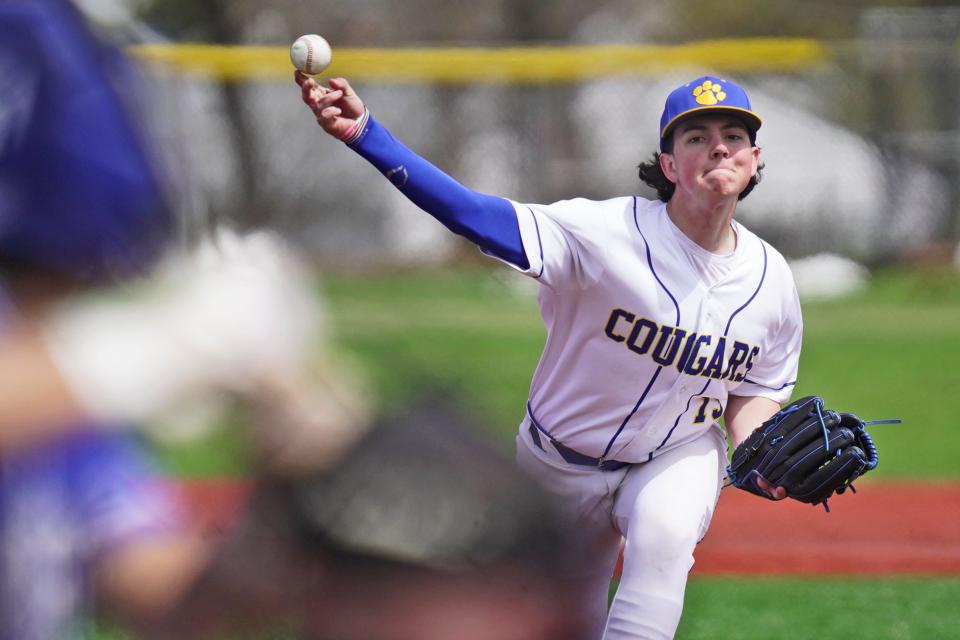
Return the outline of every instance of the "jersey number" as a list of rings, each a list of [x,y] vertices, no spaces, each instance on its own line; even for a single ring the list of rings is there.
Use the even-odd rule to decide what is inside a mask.
[[[707,409],[711,402],[715,402],[716,406],[710,413],[713,420],[719,419],[723,413],[723,407],[719,400],[709,397],[702,397],[698,412],[693,422],[695,424],[700,424],[706,421]]]

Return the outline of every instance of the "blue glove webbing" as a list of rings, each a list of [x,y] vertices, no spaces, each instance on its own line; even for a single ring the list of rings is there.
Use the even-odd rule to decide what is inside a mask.
[[[393,137],[387,129],[368,115],[361,131],[350,141],[348,145],[377,168],[408,198],[419,207],[436,218],[450,230],[469,239],[486,252],[523,269],[530,267],[524,250],[516,214],[512,204],[504,198],[480,193],[467,188],[409,149]]]

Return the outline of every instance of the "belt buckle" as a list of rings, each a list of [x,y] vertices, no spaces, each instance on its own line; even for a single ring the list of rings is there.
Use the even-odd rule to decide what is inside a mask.
[[[601,470],[603,470],[604,464],[605,464],[605,460],[603,456],[602,456],[598,458],[597,468]]]

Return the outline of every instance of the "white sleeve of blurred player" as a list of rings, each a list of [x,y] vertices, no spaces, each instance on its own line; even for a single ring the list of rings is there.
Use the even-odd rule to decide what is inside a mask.
[[[87,300],[65,304],[51,319],[43,330],[47,348],[72,395],[91,417],[107,421],[141,421],[212,389],[243,391],[274,379],[282,379],[301,369],[319,346],[320,316],[306,270],[293,251],[276,236],[260,232],[243,237],[221,231],[214,238],[186,256],[164,262],[145,294],[132,300]]]

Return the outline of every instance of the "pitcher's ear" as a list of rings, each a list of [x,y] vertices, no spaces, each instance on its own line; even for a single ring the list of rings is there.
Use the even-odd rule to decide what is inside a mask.
[[[666,152],[659,154],[658,160],[661,169],[665,177],[672,183],[676,184],[678,180],[678,174],[675,160],[672,154]]]

